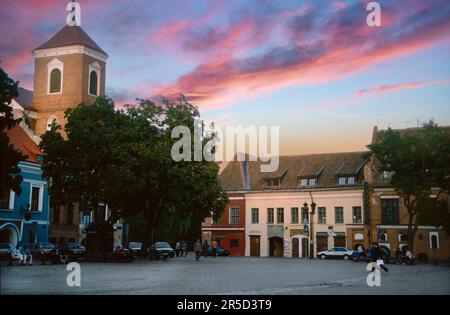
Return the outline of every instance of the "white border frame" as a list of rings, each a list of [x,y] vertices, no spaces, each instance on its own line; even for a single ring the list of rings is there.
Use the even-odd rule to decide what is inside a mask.
[[[30,185],[30,195],[29,197],[30,211],[35,212],[39,212],[39,213],[43,212],[43,198],[44,188],[44,184],[37,183],[31,182]],[[38,209],[37,211],[31,209],[32,201],[32,192],[35,187],[39,188],[39,192]]]
[[[101,72],[102,69],[100,65],[97,61],[92,62],[94,63],[89,64],[88,81],[88,95],[95,97],[99,96],[101,94],[100,92]],[[90,89],[91,77],[92,70],[93,71],[97,74],[97,95],[93,94],[90,93]]]

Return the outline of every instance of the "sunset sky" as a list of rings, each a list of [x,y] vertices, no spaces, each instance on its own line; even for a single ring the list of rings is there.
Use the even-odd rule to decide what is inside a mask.
[[[371,138],[373,126],[403,128],[431,118],[443,125],[450,125],[450,0],[436,0],[378,1],[382,9],[382,27],[370,28],[366,23],[368,1],[238,0],[233,1],[191,0],[78,0],[82,10],[81,26],[109,55],[107,66],[107,94],[118,104],[134,102],[134,98],[183,93],[200,108],[201,116],[222,126],[232,124],[280,125],[281,154],[292,154],[364,150]],[[65,25],[67,0],[0,0],[0,66],[23,87],[33,89],[33,61],[32,50],[47,40]]]

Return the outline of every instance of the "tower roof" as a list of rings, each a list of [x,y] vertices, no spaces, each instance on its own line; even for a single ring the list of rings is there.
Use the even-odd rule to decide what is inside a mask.
[[[46,42],[35,49],[36,50],[52,48],[68,46],[75,45],[83,45],[99,52],[108,56],[106,52],[100,48],[88,34],[79,26],[72,26],[66,25],[58,32]]]

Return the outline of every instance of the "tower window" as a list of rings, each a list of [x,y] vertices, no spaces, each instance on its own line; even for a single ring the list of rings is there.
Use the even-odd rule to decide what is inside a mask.
[[[50,90],[49,88],[50,93],[60,93],[61,91],[61,71],[58,69],[53,69],[50,74]]]
[[[97,96],[98,94],[98,76],[96,71],[91,71],[90,73],[89,90],[89,94]]]

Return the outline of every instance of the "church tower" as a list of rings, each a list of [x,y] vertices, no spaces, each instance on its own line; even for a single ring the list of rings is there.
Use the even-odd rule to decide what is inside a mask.
[[[71,27],[69,23],[45,43],[33,50],[35,61],[35,71],[34,82],[33,105],[37,112],[35,131],[39,136],[48,130],[48,125],[54,122],[64,127],[65,123],[64,112],[69,108],[73,108],[82,103],[93,103],[97,96],[105,95],[105,82],[107,53],[100,48],[78,24]]]

